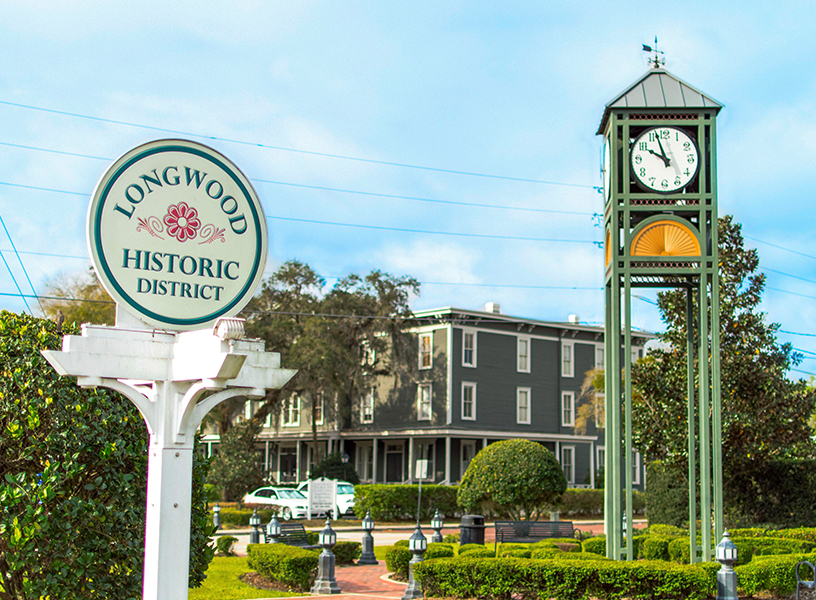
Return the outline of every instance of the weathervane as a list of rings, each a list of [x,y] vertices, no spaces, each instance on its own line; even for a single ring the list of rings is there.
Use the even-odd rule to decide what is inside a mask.
[[[644,44],[642,46],[642,51],[653,53],[653,56],[649,58],[649,63],[655,68],[665,65],[665,54],[663,51],[659,51],[657,48],[658,41],[657,36],[655,36],[654,47],[649,46]],[[663,57],[659,56],[663,54]]]

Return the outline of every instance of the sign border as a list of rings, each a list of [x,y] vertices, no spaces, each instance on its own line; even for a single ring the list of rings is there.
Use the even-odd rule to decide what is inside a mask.
[[[268,244],[265,218],[259,198],[248,179],[236,165],[221,153],[206,145],[184,139],[162,139],[145,143],[125,153],[106,170],[94,190],[89,208],[87,240],[93,264],[103,286],[116,301],[139,318],[152,324],[178,329],[189,330],[214,321],[221,317],[237,314],[251,299],[262,278],[267,256]],[[198,156],[214,164],[225,172],[236,183],[247,200],[257,229],[255,260],[246,284],[229,304],[207,315],[190,319],[184,319],[164,316],[142,306],[124,291],[110,269],[100,236],[102,214],[111,188],[128,168],[145,157],[172,151],[178,151]]]

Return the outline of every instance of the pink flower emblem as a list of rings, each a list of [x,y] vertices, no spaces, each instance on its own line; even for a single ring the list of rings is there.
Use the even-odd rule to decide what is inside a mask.
[[[197,210],[188,206],[184,201],[176,205],[172,205],[168,207],[168,212],[163,219],[164,223],[167,227],[167,233],[182,242],[195,237],[201,225],[201,221],[198,217]]]

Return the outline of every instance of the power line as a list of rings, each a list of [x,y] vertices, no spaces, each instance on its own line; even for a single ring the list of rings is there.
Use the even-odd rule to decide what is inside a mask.
[[[9,232],[1,215],[0,216],[0,222],[7,236],[20,265],[31,289],[36,296],[36,291],[33,285],[18,251]],[[40,303],[38,298],[38,304],[40,305],[40,309],[43,310],[42,304]]]
[[[806,282],[816,284],[816,280],[813,280],[791,274],[776,270],[768,268],[763,267],[762,270],[789,277]]]
[[[237,144],[287,152],[381,165],[485,178],[569,187],[599,189],[598,186],[509,176],[440,168],[427,166],[365,158],[278,146],[268,144],[201,134],[100,117],[0,100],[0,104],[25,109],[107,123],[148,130]]]
[[[488,239],[496,239],[522,241],[553,242],[562,243],[581,243],[594,244],[598,247],[602,242],[586,240],[554,239],[555,238],[538,238],[515,236],[507,236],[484,234],[449,232],[445,232],[400,228],[355,224],[293,218],[270,215],[266,215],[266,219],[280,220],[305,223],[357,228],[414,233],[455,236],[460,237],[468,237]]]
[[[765,289],[782,293],[816,300],[816,296],[814,296],[793,292],[788,291],[769,287]]]
[[[747,236],[742,236],[746,239],[765,244],[769,246],[774,247],[778,249],[784,250],[791,253],[816,260],[816,256],[811,255],[794,250],[775,244],[761,240],[760,239]]]
[[[810,333],[801,333],[783,330],[779,330],[780,333],[784,333],[784,334],[801,336],[812,337],[816,337],[816,334]]]
[[[384,198],[397,199],[452,205],[499,209],[520,211],[595,217],[601,215],[597,213],[534,208],[447,200],[356,190],[338,188],[255,178],[250,178],[252,182],[292,187]],[[112,162],[115,159],[90,155],[4,142],[0,142],[0,146],[5,146],[43,152]],[[5,185],[37,190],[82,195],[90,195],[80,192],[68,192],[60,190],[8,183],[1,183]]]

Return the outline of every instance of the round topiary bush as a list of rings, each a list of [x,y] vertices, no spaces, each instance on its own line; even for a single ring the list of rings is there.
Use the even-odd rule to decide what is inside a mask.
[[[525,518],[533,520],[557,504],[568,485],[561,467],[553,453],[540,444],[528,440],[514,439],[493,443],[482,449],[471,462],[460,483],[457,496],[458,503],[470,512],[492,513],[500,517],[508,517],[514,520]]]

